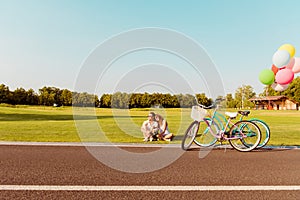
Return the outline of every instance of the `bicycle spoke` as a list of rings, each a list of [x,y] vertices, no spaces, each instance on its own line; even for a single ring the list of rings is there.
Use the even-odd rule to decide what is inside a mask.
[[[210,119],[206,118],[208,119],[204,119],[204,123],[200,123],[202,124],[199,126],[198,132],[194,140],[195,144],[202,147],[207,147],[211,146],[215,144],[217,140],[211,133],[217,134],[219,131],[219,129],[215,122]]]
[[[197,133],[199,125],[199,123],[201,122],[195,121],[193,122],[192,122],[188,129],[186,131],[182,141],[181,146],[183,150],[188,150],[192,144]]]
[[[261,133],[259,128],[255,123],[248,121],[238,121],[231,129],[229,135],[230,140],[229,141],[232,147],[239,151],[250,151],[257,147],[261,139]]]

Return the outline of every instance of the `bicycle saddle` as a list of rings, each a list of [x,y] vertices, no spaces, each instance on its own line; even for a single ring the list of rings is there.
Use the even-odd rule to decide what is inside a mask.
[[[236,112],[225,112],[225,115],[229,116],[231,119],[237,118],[236,117],[238,113]]]
[[[244,116],[248,116],[250,113],[250,111],[238,111],[238,113]]]

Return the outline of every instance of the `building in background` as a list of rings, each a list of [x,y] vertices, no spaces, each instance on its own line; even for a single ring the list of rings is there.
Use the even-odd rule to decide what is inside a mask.
[[[292,100],[285,96],[268,96],[264,97],[254,97],[250,99],[249,100],[255,104],[255,108],[258,109],[278,110],[299,110],[299,102]]]

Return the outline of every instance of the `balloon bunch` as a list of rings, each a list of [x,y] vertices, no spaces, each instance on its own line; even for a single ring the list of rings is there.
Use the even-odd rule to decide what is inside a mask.
[[[293,45],[289,44],[284,44],[275,52],[272,58],[273,64],[271,68],[272,69],[265,69],[261,71],[259,75],[259,79],[263,84],[267,85],[271,85],[272,88],[277,91],[283,91],[287,89],[289,85],[293,80],[295,74],[300,72],[300,58],[294,57],[296,51]]]

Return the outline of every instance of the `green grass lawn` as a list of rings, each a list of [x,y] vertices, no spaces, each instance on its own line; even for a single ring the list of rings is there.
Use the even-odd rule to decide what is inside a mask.
[[[0,105],[0,141],[24,141],[57,142],[78,142],[82,141],[89,142],[119,142],[142,143],[143,138],[140,129],[142,122],[147,119],[148,112],[154,109],[132,109],[128,110],[106,109],[100,108],[75,110],[75,121],[73,118],[73,111],[72,107],[63,107],[57,108],[53,107],[33,106],[14,106]],[[271,129],[271,139],[267,145],[300,145],[300,111],[282,111],[252,110],[249,117],[259,118],[267,122]],[[154,111],[163,115],[168,121],[170,130],[176,136],[173,143],[179,143],[186,129],[192,121],[190,118],[190,109],[155,109]],[[152,143],[166,143],[160,141]]]

